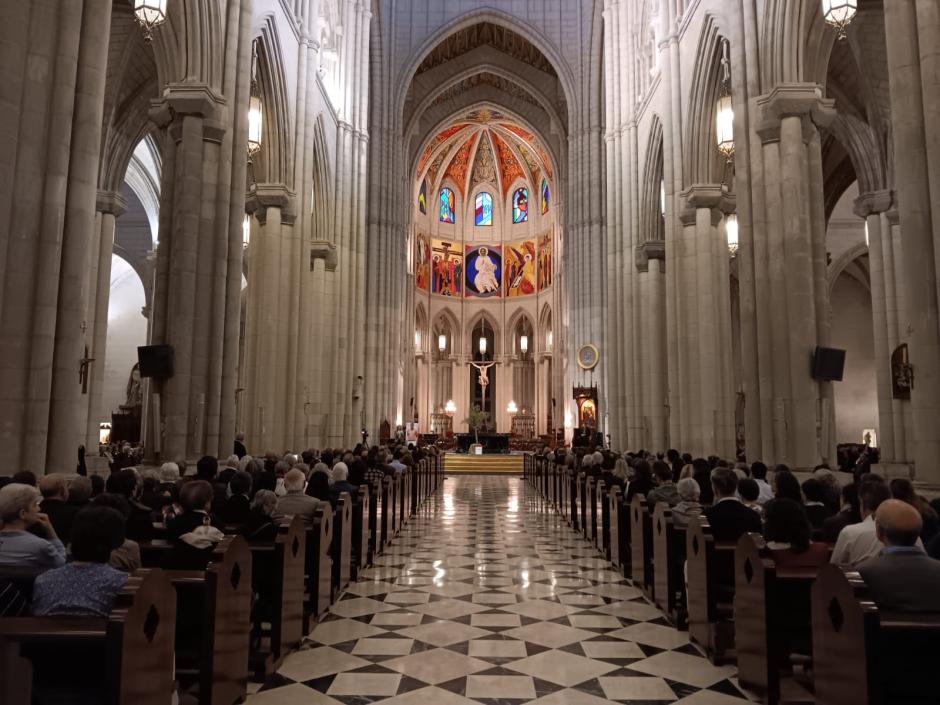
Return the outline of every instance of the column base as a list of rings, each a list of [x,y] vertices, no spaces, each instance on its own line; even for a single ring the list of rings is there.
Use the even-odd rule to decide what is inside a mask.
[[[900,462],[885,462],[872,465],[871,470],[889,480],[896,478],[914,479],[914,468],[912,463]]]

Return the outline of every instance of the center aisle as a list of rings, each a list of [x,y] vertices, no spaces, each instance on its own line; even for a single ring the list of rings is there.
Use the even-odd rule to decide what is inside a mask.
[[[734,667],[714,667],[648,603],[519,478],[468,476],[446,480],[441,491],[427,502],[361,582],[355,584],[260,692],[248,698],[248,705],[301,705],[380,703],[384,705],[448,705],[526,703],[545,705],[599,705],[608,701],[694,705],[743,705],[747,702],[733,684]]]

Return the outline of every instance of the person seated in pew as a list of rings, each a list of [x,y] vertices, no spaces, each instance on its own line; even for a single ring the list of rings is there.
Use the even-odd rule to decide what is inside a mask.
[[[665,457],[673,472],[673,481],[678,483],[683,467],[683,463],[680,454],[676,449],[671,448],[666,451]]]
[[[692,477],[699,483],[700,489],[700,498],[703,504],[709,505],[717,500],[714,496],[710,478],[712,470],[708,462],[705,458],[698,457],[692,461],[693,471]]]
[[[279,498],[270,490],[259,490],[253,497],[248,520],[241,526],[240,533],[250,542],[267,542],[275,540],[278,532],[279,522],[276,510]]]
[[[750,465],[750,474],[757,484],[759,489],[758,503],[762,505],[774,498],[774,490],[766,480],[768,472],[768,468],[763,462],[755,461]]]
[[[838,512],[824,521],[820,534],[820,540],[833,545],[837,540],[839,534],[844,527],[862,521],[858,488],[853,482],[842,487],[840,491],[840,508]]]
[[[821,535],[824,522],[834,514],[830,507],[826,505],[826,491],[822,483],[817,478],[809,478],[802,483],[801,488],[805,500],[803,508],[815,535]]]
[[[862,479],[859,492],[862,518],[861,522],[845,526],[840,532],[832,553],[831,562],[844,568],[854,569],[866,561],[878,555],[883,546],[877,534],[874,515],[880,505],[891,497],[889,488],[881,478],[870,474]]]
[[[138,473],[129,467],[112,474],[108,479],[106,486],[107,491],[121,494],[129,503],[131,510],[126,526],[126,532],[128,537],[136,541],[143,541],[151,539],[154,534],[152,515],[152,510],[138,500],[141,489]]]
[[[213,495],[213,490],[211,484],[203,480],[191,480],[181,487],[179,500],[183,512],[178,516],[169,518],[166,522],[166,532],[169,539],[178,539],[182,536],[193,531],[198,527],[207,526],[213,523],[209,511]]]
[[[652,468],[654,476],[657,486],[647,494],[646,499],[651,512],[655,504],[660,503],[665,503],[672,507],[679,503],[680,499],[677,488],[672,479],[672,469],[667,463],[658,460],[653,463]]]
[[[330,502],[330,476],[328,472],[322,472],[315,469],[311,473],[305,494],[321,501]]]
[[[115,569],[130,573],[142,567],[140,548],[138,542],[125,538],[122,545],[112,551],[108,564]],[[109,507],[119,512],[125,518],[125,523],[130,514],[130,508],[124,496],[112,493],[105,493],[95,498],[91,505],[96,506]]]
[[[90,478],[86,476],[73,476],[69,479],[68,486],[69,492],[67,501],[71,506],[75,508],[76,513],[83,507],[88,505],[91,498],[92,490],[92,483]]]
[[[692,517],[700,516],[704,511],[703,506],[699,503],[700,489],[698,482],[691,477],[687,477],[679,480],[677,487],[679,502],[672,507],[672,516],[675,527],[683,527],[687,526]]]
[[[756,481],[748,477],[741,479],[739,474],[737,492],[739,497],[744,505],[755,511],[763,517],[763,509],[759,502],[760,490]]]
[[[51,568],[62,566],[66,560],[66,548],[58,537],[48,517],[39,510],[41,495],[38,489],[29,485],[18,483],[10,483],[0,490],[0,566]],[[36,524],[44,534],[45,539],[26,530]]]
[[[788,498],[780,498],[767,503],[765,507],[765,523],[763,535],[778,567],[789,568],[807,568],[820,566],[828,561],[829,551],[827,544],[811,541],[812,527],[801,506]]]
[[[727,542],[736,541],[744,533],[761,531],[761,516],[738,500],[736,493],[738,480],[734,471],[729,468],[720,467],[712,471],[711,482],[715,502],[705,513],[710,525],[716,542]]]
[[[358,487],[352,484],[348,480],[348,469],[345,463],[341,462],[335,465],[332,472],[333,482],[330,488],[330,498],[332,506],[335,508],[338,502],[340,494],[344,492],[349,493],[351,499],[354,501],[358,498]]]
[[[635,495],[648,495],[655,487],[655,483],[653,479],[650,463],[641,459],[634,462],[633,469],[633,475],[628,484],[625,497],[625,502],[629,504]]]
[[[773,479],[774,499],[786,498],[791,500],[802,506],[803,504],[803,497],[799,482],[790,470],[784,465],[778,465],[776,467]]]
[[[110,614],[115,597],[127,580],[128,574],[108,565],[112,551],[121,546],[125,539],[125,519],[118,511],[110,507],[93,505],[83,509],[76,515],[72,531],[71,560],[68,564],[45,572],[36,578],[33,590],[32,613],[37,616],[55,616],[104,617]]]
[[[250,519],[251,513],[251,504],[250,497],[252,486],[252,477],[250,473],[242,470],[235,473],[228,484],[230,495],[222,508],[221,517],[222,523],[226,525],[242,525]]]
[[[284,479],[285,494],[279,498],[276,511],[281,518],[282,523],[289,523],[293,516],[300,516],[307,527],[313,525],[315,514],[318,509],[332,509],[328,499],[325,501],[309,495],[305,493],[306,480],[303,471],[295,468],[287,472]]]
[[[875,513],[875,525],[877,538],[884,545],[879,554],[858,567],[858,571],[864,580],[872,598],[880,609],[888,611],[940,613],[940,561],[930,558],[918,544],[922,528],[922,518],[916,508],[901,500],[887,499],[880,504]]]
[[[903,478],[896,478],[891,480],[889,486],[893,498],[900,500],[912,506],[919,512],[922,521],[921,538],[924,545],[928,545],[940,531],[940,523],[938,523],[938,515],[931,505],[921,496],[916,493],[910,480]]]
[[[38,483],[38,487],[43,497],[40,507],[40,511],[47,515],[56,533],[64,544],[68,545],[71,532],[71,525],[79,509],[68,503],[69,492],[67,479],[63,474],[53,473],[42,477]]]

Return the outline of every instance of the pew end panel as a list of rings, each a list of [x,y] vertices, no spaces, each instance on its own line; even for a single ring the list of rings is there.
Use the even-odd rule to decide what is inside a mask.
[[[735,544],[715,542],[705,515],[690,519],[686,531],[687,602],[689,638],[704,650],[710,661],[717,666],[733,660],[735,641],[733,614]]]

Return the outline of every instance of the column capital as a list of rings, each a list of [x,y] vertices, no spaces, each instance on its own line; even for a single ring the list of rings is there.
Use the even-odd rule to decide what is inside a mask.
[[[113,191],[106,191],[98,190],[96,198],[96,211],[111,214],[116,218],[126,213],[127,205],[126,199],[120,193]]]
[[[854,205],[853,212],[861,218],[866,218],[871,215],[887,212],[895,205],[895,195],[893,191],[887,190],[881,190],[862,194],[855,200]]]
[[[637,246],[635,252],[635,265],[637,270],[641,272],[647,272],[650,260],[655,259],[662,260],[665,265],[665,240],[649,240]]]
[[[768,93],[759,96],[756,100],[756,131],[764,142],[779,141],[781,122],[786,117],[798,117],[802,119],[804,140],[808,142],[812,134],[812,126],[827,128],[836,117],[835,100],[823,98],[822,87],[813,83],[783,83],[777,85]]]
[[[161,100],[167,104],[176,115],[196,115],[211,120],[221,122],[222,110],[226,103],[225,98],[218,94],[208,84],[181,82],[177,83],[169,83],[164,89]]]
[[[252,184],[246,195],[245,211],[254,215],[263,225],[266,219],[266,210],[270,207],[280,208],[282,212],[282,222],[289,224],[293,222],[295,215],[295,206],[296,196],[285,184],[277,183]]]

